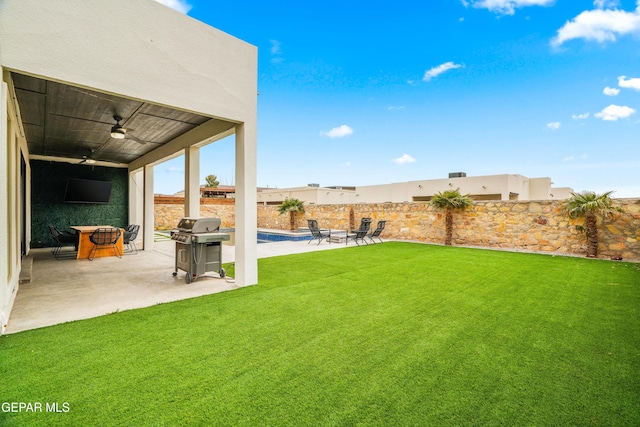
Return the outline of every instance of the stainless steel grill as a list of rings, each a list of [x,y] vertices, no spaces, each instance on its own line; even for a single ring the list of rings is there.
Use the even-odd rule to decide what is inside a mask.
[[[190,283],[207,272],[217,271],[222,279],[226,275],[222,266],[221,255],[222,257],[221,242],[230,240],[230,235],[226,233],[220,233],[219,228],[222,221],[218,218],[183,218],[179,223],[177,229],[171,232],[171,238],[176,242],[175,257],[175,269],[173,275],[177,275],[179,269],[186,272],[185,283]]]

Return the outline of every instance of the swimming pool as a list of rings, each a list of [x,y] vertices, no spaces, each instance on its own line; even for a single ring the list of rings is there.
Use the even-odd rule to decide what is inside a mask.
[[[257,233],[257,239],[258,243],[266,243],[284,241],[304,241],[312,239],[312,235],[308,232],[285,232],[267,231],[259,230]]]

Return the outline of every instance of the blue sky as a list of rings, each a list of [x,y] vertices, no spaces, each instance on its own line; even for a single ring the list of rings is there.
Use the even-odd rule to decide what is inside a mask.
[[[317,183],[324,185],[368,185],[447,177],[449,172],[465,171],[468,176],[509,173],[535,177],[551,177],[555,186],[601,192],[615,189],[614,197],[639,197],[640,189],[640,0],[514,0],[344,1],[304,2],[287,0],[276,2],[240,0],[229,2],[206,0],[157,0],[169,6],[258,47],[259,54],[258,141],[258,186],[285,188]],[[231,137],[201,149],[202,184],[206,175],[215,173],[223,184],[234,184],[234,141]],[[155,192],[169,194],[184,188],[182,157],[155,167]]]

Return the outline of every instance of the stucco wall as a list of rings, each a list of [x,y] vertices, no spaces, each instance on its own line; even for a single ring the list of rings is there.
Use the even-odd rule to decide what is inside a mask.
[[[454,214],[454,227],[453,244],[581,255],[585,253],[585,236],[576,230],[575,225],[582,224],[582,220],[571,220],[562,212],[562,201],[478,201],[467,212]],[[306,228],[306,218],[317,219],[321,227],[342,230],[350,229],[350,211],[353,210],[353,216],[356,227],[362,217],[372,217],[374,227],[378,219],[388,219],[382,238],[437,243],[444,243],[444,214],[425,203],[383,203],[378,204],[333,205],[309,205],[305,207],[307,213],[298,216],[297,226]],[[615,221],[607,221],[600,226],[600,257],[622,256],[626,260],[640,261],[640,199],[616,199],[614,203],[625,210]],[[278,215],[277,206],[258,206],[258,227],[287,230],[289,226],[289,215]],[[156,225],[171,224],[170,229],[181,219],[182,206],[178,205],[156,205]],[[221,216],[223,227],[233,227],[233,205],[216,206],[206,210],[202,205],[202,215]]]
[[[516,174],[494,175],[423,180],[379,185],[359,186],[354,189],[334,189],[322,187],[302,187],[283,189],[264,189],[257,194],[258,202],[264,202],[268,204],[280,203],[287,198],[296,198],[302,200],[306,203],[329,204],[390,203],[399,203],[426,200],[438,192],[458,188],[462,194],[470,194],[478,200],[562,200],[570,197],[571,188],[551,187],[552,183],[550,178],[529,178]]]
[[[0,37],[3,43],[1,62],[7,68],[61,82],[70,82],[77,85],[204,114],[209,116],[247,122],[255,121],[257,82],[257,48],[230,35],[151,0],[136,1],[124,0],[5,0],[0,3]]]

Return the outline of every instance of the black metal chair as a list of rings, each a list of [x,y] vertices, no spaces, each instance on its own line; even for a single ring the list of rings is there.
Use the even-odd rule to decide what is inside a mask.
[[[378,238],[378,239],[382,244],[383,242],[380,237],[381,232],[385,229],[386,220],[379,220],[377,224],[377,225],[376,229],[366,236],[374,243],[376,243],[373,238]]]
[[[312,239],[307,243],[310,244],[312,240],[318,239],[318,246],[322,240],[326,239],[330,244],[331,233],[331,229],[319,229],[317,220],[308,219],[308,226],[312,234]]]
[[[363,229],[355,231],[356,232],[347,233],[346,236],[345,243],[348,244],[349,240],[353,240],[359,247],[358,239],[359,240],[368,245],[368,244],[365,239],[367,235],[369,230],[367,228],[363,228]]]
[[[346,236],[345,243],[348,244],[349,240],[352,240],[359,246],[358,240],[368,245],[365,239],[370,230],[371,218],[366,217],[361,219],[360,226],[358,230],[351,230],[351,232],[347,232]]]
[[[371,222],[371,218],[365,217],[366,218],[362,218],[361,221],[359,228],[356,230],[351,230],[351,233],[355,233],[359,231],[363,231],[363,230],[368,232],[370,229]]]
[[[63,252],[61,251],[62,247],[74,246],[74,251],[68,254],[75,256],[78,249],[78,242],[79,236],[76,234],[64,231],[59,231],[56,227],[52,225],[48,225],[49,230],[53,241],[53,245],[51,251],[55,258],[58,259],[63,256]]]
[[[141,226],[132,224],[128,226],[125,230],[123,234],[123,243],[125,247],[125,253],[132,253],[137,254],[137,248],[135,243],[135,239],[136,239]]]
[[[122,255],[117,247],[117,243],[120,237],[121,233],[120,228],[98,228],[93,232],[89,238],[94,245],[89,254],[88,258],[92,261],[98,248],[111,247],[114,249],[115,254],[119,257]]]

